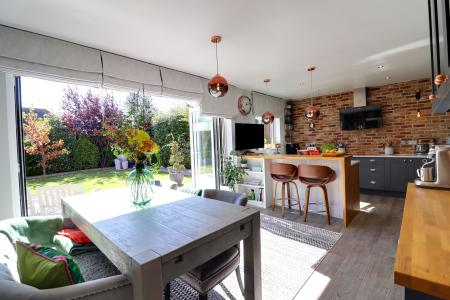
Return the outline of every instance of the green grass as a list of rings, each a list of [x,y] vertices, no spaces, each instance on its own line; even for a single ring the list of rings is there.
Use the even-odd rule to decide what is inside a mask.
[[[101,190],[114,188],[125,187],[126,185],[125,179],[131,170],[117,170],[110,168],[105,169],[90,171],[89,170],[72,173],[35,178],[31,178],[27,179],[27,188],[34,190],[37,186],[42,187],[70,184],[79,184],[83,185],[84,191],[89,192],[95,189]],[[169,180],[169,174],[154,174],[156,180]],[[192,182],[192,177],[185,177],[183,183],[185,185]]]

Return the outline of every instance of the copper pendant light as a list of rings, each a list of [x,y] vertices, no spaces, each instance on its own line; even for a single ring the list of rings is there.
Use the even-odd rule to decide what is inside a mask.
[[[311,102],[309,107],[307,107],[304,114],[307,120],[311,121],[311,122],[319,117],[320,113],[319,109],[313,106],[313,79],[312,74],[313,76],[313,71],[317,69],[316,68],[315,66],[312,66],[308,67],[307,71],[310,72],[310,78],[311,98]],[[310,126],[310,128],[314,128],[314,126]]]
[[[271,112],[268,111],[263,113],[261,119],[262,117],[262,122],[266,125],[271,124],[274,120],[274,116],[272,112]],[[268,84],[270,81],[270,79],[265,79],[264,82],[266,85],[266,90],[268,90]]]
[[[218,35],[215,35],[211,37],[211,42],[215,44],[216,48],[216,68],[217,72],[215,76],[210,79],[208,83],[208,90],[211,95],[216,98],[222,97],[227,93],[228,89],[228,84],[225,78],[220,75],[219,76],[218,59],[217,48],[217,44],[221,42],[222,37]]]

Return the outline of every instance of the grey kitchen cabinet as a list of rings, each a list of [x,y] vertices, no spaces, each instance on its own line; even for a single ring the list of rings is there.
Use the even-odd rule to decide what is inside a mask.
[[[352,160],[358,160],[360,163],[360,189],[379,191],[396,192],[406,192],[406,189],[408,182],[412,182],[418,177],[416,170],[420,168],[424,162],[429,161],[425,158],[407,157],[383,157],[376,156],[372,157],[353,157]]]

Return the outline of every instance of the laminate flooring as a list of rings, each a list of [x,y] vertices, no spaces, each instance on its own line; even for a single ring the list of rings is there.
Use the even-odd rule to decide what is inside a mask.
[[[308,212],[308,225],[343,233],[342,237],[325,257],[318,267],[300,290],[295,299],[403,299],[404,292],[402,287],[394,284],[393,275],[393,269],[403,210],[404,198],[396,197],[361,194],[361,210],[352,222],[349,227],[345,228],[340,219],[332,219],[332,225],[327,225],[325,216]],[[285,218],[292,221],[303,223],[303,215],[300,216],[298,210],[292,210],[292,212],[286,212]],[[263,213],[281,218],[281,211],[278,206],[274,212],[270,209],[262,209]]]

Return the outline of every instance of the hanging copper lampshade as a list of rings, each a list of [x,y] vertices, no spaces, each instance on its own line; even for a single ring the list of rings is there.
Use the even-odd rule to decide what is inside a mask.
[[[262,122],[266,125],[267,125],[273,122],[274,120],[274,115],[270,112],[265,112],[264,114],[263,112],[262,118]]]
[[[271,112],[267,111],[263,113],[261,117],[263,124],[267,125],[272,123],[274,120],[274,114]],[[270,81],[270,79],[265,79],[264,82],[266,85],[266,91],[268,91],[268,84]]]
[[[307,119],[311,121],[316,119],[320,116],[320,112],[319,109],[313,106],[313,86],[312,75],[314,70],[316,70],[316,67],[314,66],[310,66],[312,67],[308,67],[307,71],[310,72],[310,76],[311,98],[311,102],[309,107],[307,107],[304,114]],[[312,128],[314,127],[313,125]]]
[[[228,83],[225,78],[220,75],[219,76],[218,59],[217,48],[217,44],[221,42],[221,36],[217,35],[215,35],[211,37],[211,42],[215,44],[216,48],[216,71],[217,71],[216,75],[209,80],[208,85],[208,90],[211,95],[216,98],[222,97],[227,93],[228,89]]]

